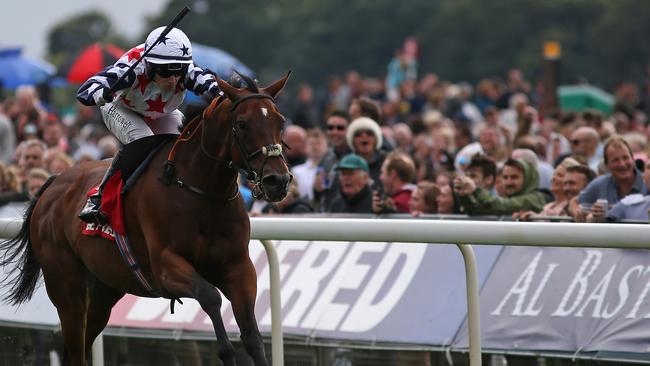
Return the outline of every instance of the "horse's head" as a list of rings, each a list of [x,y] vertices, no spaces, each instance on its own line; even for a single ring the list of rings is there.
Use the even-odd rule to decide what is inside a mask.
[[[245,76],[241,75],[246,84],[246,88],[237,88],[218,78],[218,84],[231,103],[223,105],[229,109],[233,145],[231,150],[232,160],[235,165],[246,172],[249,180],[254,183],[253,194],[272,202],[280,201],[286,196],[292,177],[282,154],[283,144],[281,137],[285,119],[276,106],[274,98],[282,89],[288,79],[290,72],[285,77],[264,88],[259,88],[253,80]]]

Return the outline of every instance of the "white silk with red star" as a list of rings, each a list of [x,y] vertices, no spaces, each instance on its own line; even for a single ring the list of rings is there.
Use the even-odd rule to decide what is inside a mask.
[[[136,76],[128,88],[116,92],[114,103],[134,111],[141,115],[147,124],[177,109],[183,101],[185,96],[185,89],[177,86],[175,90],[165,91],[161,90],[156,83],[149,79],[146,72],[146,67],[143,60],[133,69]],[[91,95],[99,87],[109,87],[126,72],[129,67],[139,59],[144,51],[144,44],[133,48],[126,53],[110,68],[90,78],[85,84],[94,83],[86,88],[82,87],[78,95],[80,99]],[[214,77],[190,62],[184,85],[191,91],[198,91],[204,93],[218,87]]]

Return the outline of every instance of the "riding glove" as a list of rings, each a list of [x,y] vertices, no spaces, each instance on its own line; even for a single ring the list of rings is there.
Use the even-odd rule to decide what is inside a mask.
[[[99,87],[93,94],[92,96],[97,106],[103,106],[107,103],[109,103],[113,101],[113,95],[110,93],[108,88],[103,87]]]

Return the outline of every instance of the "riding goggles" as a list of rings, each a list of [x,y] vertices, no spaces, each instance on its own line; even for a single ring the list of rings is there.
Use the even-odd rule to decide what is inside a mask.
[[[167,78],[173,76],[177,76],[181,77],[186,74],[188,69],[187,64],[175,63],[167,64],[154,65],[153,68],[154,73],[158,75],[163,78]]]

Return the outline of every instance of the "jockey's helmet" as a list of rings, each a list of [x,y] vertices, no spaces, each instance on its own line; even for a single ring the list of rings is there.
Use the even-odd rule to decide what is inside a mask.
[[[176,28],[172,28],[170,32],[146,55],[145,62],[153,64],[188,64],[192,62],[192,47],[189,39],[184,32]],[[158,27],[151,32],[148,36],[145,43],[145,49],[148,49],[158,38],[166,27]]]

